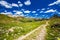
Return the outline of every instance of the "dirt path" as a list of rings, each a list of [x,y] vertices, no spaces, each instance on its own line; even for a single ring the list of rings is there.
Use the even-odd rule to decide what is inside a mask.
[[[45,40],[46,32],[46,26],[49,25],[47,21],[45,26],[44,24],[40,32],[41,33],[37,36],[36,40]]]
[[[37,36],[36,40],[44,40],[44,37],[46,33],[46,27],[48,24],[48,22],[45,23],[47,24],[44,24],[34,30],[27,34],[23,36],[22,36],[15,40],[22,40],[27,37],[33,33],[37,30],[41,28],[42,27],[41,31],[39,35],[40,36]]]

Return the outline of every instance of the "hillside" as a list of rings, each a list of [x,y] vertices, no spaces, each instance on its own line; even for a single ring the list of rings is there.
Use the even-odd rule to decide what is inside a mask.
[[[46,40],[56,40],[54,39],[59,40],[60,40],[60,17],[56,16],[53,17],[47,20],[45,18],[44,20],[38,19],[29,18],[21,17],[10,17],[6,15],[0,14],[0,40],[12,40],[17,38],[30,32],[35,29],[39,26],[46,23],[48,21],[49,21],[49,25],[45,28],[47,28],[47,31]],[[43,29],[42,28],[42,30],[43,30]]]
[[[56,16],[55,16],[50,19],[49,20],[49,24],[51,25],[47,26],[47,33],[46,40],[60,40],[60,17]]]
[[[46,23],[44,22],[46,21],[32,21],[33,19],[24,18],[22,17],[16,18],[8,17],[10,16],[0,14],[0,40],[12,40],[18,38],[20,36],[24,35],[29,32],[36,28],[42,24]]]
[[[36,31],[27,37],[24,40],[33,40],[34,39],[34,40],[40,40],[41,39],[41,40],[60,40],[60,17],[57,16],[54,16],[51,18],[47,20],[45,19],[46,20],[46,23],[45,23],[46,26],[46,23],[48,24],[46,27],[45,26],[42,26],[43,27],[42,29],[41,28]],[[43,30],[43,32],[40,31]],[[45,28],[47,28],[45,29]],[[48,23],[47,23],[48,22]],[[47,31],[47,32],[46,31]],[[45,36],[46,35],[46,36]]]

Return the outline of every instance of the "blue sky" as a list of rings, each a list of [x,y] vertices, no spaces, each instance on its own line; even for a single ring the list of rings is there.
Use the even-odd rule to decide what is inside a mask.
[[[28,17],[39,18],[49,18],[53,16],[55,14],[59,15],[60,17],[60,0],[0,0],[0,14],[4,14],[9,15],[10,14],[15,16],[19,16],[17,15],[22,16]]]

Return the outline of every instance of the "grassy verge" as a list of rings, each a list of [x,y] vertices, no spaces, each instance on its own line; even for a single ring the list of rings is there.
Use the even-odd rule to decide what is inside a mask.
[[[0,26],[0,40],[12,40],[19,37],[19,36],[24,35],[29,32],[33,30],[45,22],[39,21],[37,22],[15,22],[3,23],[1,21]]]
[[[25,40],[36,40],[37,35],[41,34],[40,33],[41,28],[37,30],[33,33],[24,39]]]
[[[23,40],[36,40],[37,35],[41,34],[40,33],[40,31],[42,27],[40,27],[40,28],[30,35]],[[47,22],[45,21],[42,22],[43,24],[46,24],[44,23],[43,22]]]
[[[47,31],[46,40],[60,40],[60,26],[51,26],[56,23],[60,23],[60,18],[53,18],[52,20],[51,18],[49,24],[51,25],[47,26]]]

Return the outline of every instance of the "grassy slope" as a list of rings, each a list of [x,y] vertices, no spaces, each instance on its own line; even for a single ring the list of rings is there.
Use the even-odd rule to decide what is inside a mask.
[[[60,40],[60,25],[59,27],[57,26],[53,28],[54,27],[51,28],[52,25],[56,23],[60,23],[60,18],[56,17],[54,17],[46,21],[49,21],[49,24],[51,25],[47,26],[47,33],[46,40]],[[34,38],[38,35],[39,31],[40,30],[37,31],[25,39],[25,40],[29,39],[27,40],[31,40],[31,38],[36,39]]]
[[[0,13],[0,40],[12,40],[19,37],[19,36],[24,35],[29,32],[36,28],[40,25],[46,22],[40,21],[36,21],[38,22],[32,21],[25,21],[28,19],[23,18],[22,20],[20,19],[21,20],[16,20],[16,18],[12,18],[5,15],[1,15]],[[23,19],[24,19],[24,20],[23,21]]]
[[[25,40],[36,40],[37,35],[39,35],[40,34],[41,26],[40,29],[37,30],[33,33],[24,39]]]
[[[58,27],[59,26],[53,27],[51,28],[52,25],[56,23],[60,23],[60,18],[54,17],[49,20],[50,21],[49,24],[51,25],[47,26],[47,33],[48,33],[46,37],[46,40],[59,40],[60,36],[60,26]]]

